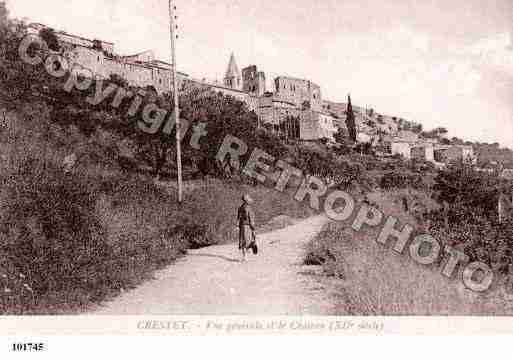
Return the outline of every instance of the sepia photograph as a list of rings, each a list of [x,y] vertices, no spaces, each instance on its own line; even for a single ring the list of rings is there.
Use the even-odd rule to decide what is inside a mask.
[[[215,0],[0,0],[0,336],[32,333],[109,333],[212,334],[271,333],[365,334],[476,331],[511,333],[513,309],[513,3],[509,0],[321,0]],[[43,351],[46,343],[12,343],[9,351]]]

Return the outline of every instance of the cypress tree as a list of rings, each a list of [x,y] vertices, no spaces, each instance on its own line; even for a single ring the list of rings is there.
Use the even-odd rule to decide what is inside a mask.
[[[350,139],[354,142],[356,142],[357,136],[355,118],[352,106],[350,95],[348,95],[348,99],[347,114],[345,123],[348,130]]]

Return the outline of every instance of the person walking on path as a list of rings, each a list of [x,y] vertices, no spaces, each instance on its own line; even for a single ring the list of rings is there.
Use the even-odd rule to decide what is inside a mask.
[[[244,195],[242,198],[243,204],[239,207],[238,212],[237,219],[239,227],[239,248],[242,252],[242,262],[246,262],[246,254],[247,250],[256,246],[255,241],[255,233],[254,214],[250,206],[254,202],[249,195]]]

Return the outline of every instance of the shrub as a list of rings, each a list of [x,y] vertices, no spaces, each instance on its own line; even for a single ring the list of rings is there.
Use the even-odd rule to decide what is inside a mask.
[[[51,163],[39,164],[36,159],[28,157],[19,161],[17,167],[4,178],[2,190],[3,206],[0,219],[0,232],[3,238],[0,245],[0,252],[8,259],[11,269],[28,277],[36,298],[51,292],[71,292],[78,287],[96,286],[105,278],[104,273],[110,269],[104,267],[103,260],[112,254],[105,241],[105,232],[95,214],[95,199],[91,196],[88,184],[77,178],[64,176],[60,168]],[[92,272],[95,276],[94,280],[89,276]]]
[[[394,189],[401,189],[410,187],[417,188],[422,188],[423,184],[422,177],[418,174],[412,174],[403,172],[395,171],[390,171],[383,174],[380,183],[380,187],[387,190]]]
[[[471,218],[475,215],[482,216],[491,219],[497,216],[496,212],[498,196],[501,191],[511,191],[511,186],[496,176],[492,174],[474,171],[473,167],[462,164],[457,165],[452,165],[445,169],[439,172],[435,179],[435,184],[433,189],[436,191],[436,199],[441,203],[446,202],[458,207],[460,211],[465,211]]]
[[[39,32],[39,36],[45,41],[48,46],[48,48],[54,51],[59,51],[60,47],[60,45],[54,30],[50,28],[44,28]]]
[[[440,203],[446,203],[445,208],[430,212],[427,216],[430,226],[430,230],[441,243],[457,246],[464,249],[466,254],[473,260],[483,261],[500,273],[507,273],[509,264],[513,264],[511,260],[513,252],[513,223],[498,223],[497,206],[499,194],[504,191],[511,194],[511,186],[496,176],[491,174],[474,171],[472,167],[461,164],[451,166],[439,172],[435,179],[434,196]]]

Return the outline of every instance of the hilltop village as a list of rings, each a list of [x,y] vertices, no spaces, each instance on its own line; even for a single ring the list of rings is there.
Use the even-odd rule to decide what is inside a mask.
[[[228,269],[240,288],[250,279],[249,296],[236,296],[246,304],[237,309],[241,314],[270,309],[268,303],[278,302],[281,314],[297,310],[333,315],[384,315],[401,313],[411,315],[512,315],[503,291],[510,292],[513,281],[513,151],[496,143],[473,142],[449,136],[446,128],[423,129],[422,124],[353,104],[356,96],[341,94],[339,99],[328,98],[322,83],[313,78],[294,78],[292,72],[275,75],[270,65],[237,63],[236,54],[226,53],[226,64],[216,65],[222,73],[220,81],[178,72],[181,125],[176,124],[171,84],[175,66],[159,59],[152,50],[126,56],[114,42],[86,38],[8,17],[5,1],[0,0],[0,149],[1,208],[0,231],[2,238],[0,272],[5,286],[0,311],[7,315],[29,314],[139,313],[177,307],[179,312],[197,312],[197,305],[214,313],[233,313],[233,292],[219,285]],[[242,248],[236,213],[240,214],[241,202],[251,203],[258,251],[251,250],[247,261],[237,255]],[[456,256],[461,259],[451,278],[470,271],[480,271],[466,279],[489,291],[478,297],[467,284],[441,277],[442,266]],[[368,245],[378,237],[410,245],[408,258],[391,257],[389,248]],[[429,243],[433,253],[422,256],[416,245],[420,236]],[[303,279],[311,283],[313,292],[300,292]],[[266,287],[265,293],[254,301],[255,288]],[[311,306],[310,293],[319,298],[319,305]],[[169,278],[155,278],[162,269],[169,273]],[[147,289],[160,280],[158,291]],[[418,264],[432,256],[429,266]],[[127,310],[126,299],[136,298]],[[322,294],[316,289],[318,285],[326,287]],[[250,282],[258,276],[262,283]],[[40,38],[27,37],[27,32]]]
[[[347,103],[331,101],[323,98],[321,86],[311,80],[278,75],[274,80],[274,88],[266,89],[266,74],[255,65],[246,66],[240,70],[234,54],[231,54],[223,82],[195,79],[182,72],[178,72],[178,86],[183,89],[187,86],[206,87],[244,102],[258,117],[259,125],[284,135],[289,138],[305,141],[325,140],[333,143],[335,134],[339,131],[348,133],[346,126]],[[159,93],[167,92],[170,88],[172,67],[170,63],[156,59],[153,51],[149,50],[133,55],[123,56],[116,54],[114,43],[95,39],[89,39],[64,32],[51,29],[58,39],[61,53],[74,65],[88,70],[94,75],[107,79],[114,75],[122,76],[131,86],[152,87]],[[355,116],[358,142],[370,143],[377,153],[383,156],[400,155],[407,159],[419,159],[442,165],[456,159],[475,161],[476,159],[472,146],[441,143],[439,135],[429,139],[421,135],[422,125],[399,118],[382,115],[372,109],[366,109],[352,106]],[[33,23],[28,26],[30,33],[38,34],[44,29],[50,29],[45,24]]]

